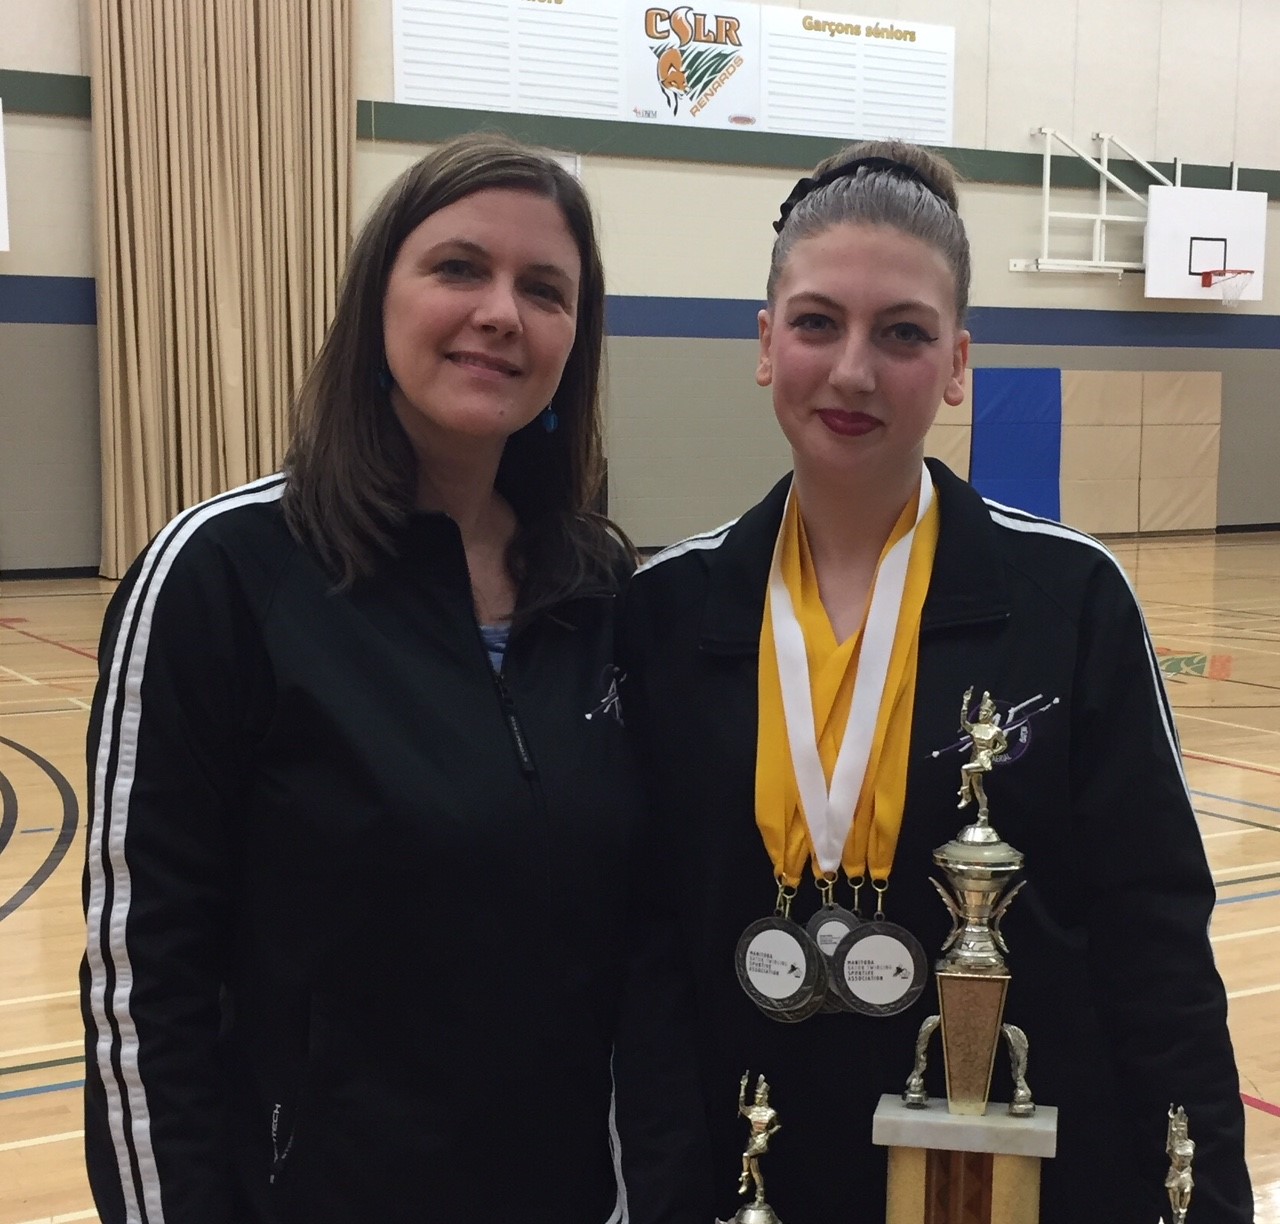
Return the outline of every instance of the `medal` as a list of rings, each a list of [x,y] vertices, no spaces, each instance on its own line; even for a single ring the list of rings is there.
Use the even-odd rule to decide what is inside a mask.
[[[896,1015],[910,1007],[922,993],[927,980],[927,962],[922,945],[908,930],[893,922],[883,920],[863,923],[844,937],[832,958],[830,973],[832,989],[846,1009],[868,1016],[883,1017]]]
[[[829,991],[826,957],[809,933],[790,918],[789,913],[794,890],[780,884],[775,915],[750,924],[739,939],[735,955],[735,967],[739,981],[747,995],[765,1015],[782,1022],[797,1022],[807,1018],[822,1007]]]
[[[747,995],[765,1015],[782,1022],[795,1022],[806,1019],[822,1007],[827,995],[828,978],[824,955],[805,930],[793,922],[775,917],[758,920],[746,928],[738,943],[735,964],[739,981]]]
[[[826,958],[828,973],[828,983],[827,994],[820,1009],[824,1014],[844,1010],[843,1000],[834,989],[832,957],[844,938],[863,924],[859,915],[834,902],[834,881],[822,877],[817,883],[822,896],[822,904],[806,924],[806,930]],[[855,885],[855,905],[860,885]]]

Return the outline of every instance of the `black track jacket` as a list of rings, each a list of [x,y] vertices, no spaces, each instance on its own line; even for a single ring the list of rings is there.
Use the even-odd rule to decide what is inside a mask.
[[[663,1076],[688,1084],[666,1026],[676,997],[662,985],[671,961],[642,920],[633,869],[643,861],[644,815],[625,734],[610,702],[613,597],[572,600],[513,634],[500,681],[495,679],[474,619],[464,554],[455,524],[442,515],[414,515],[400,533],[398,558],[344,594],[288,533],[280,507],[283,478],[271,477],[189,510],[163,531],[130,570],[107,613],[89,741],[90,803],[86,881],[87,1159],[103,1224],[236,1224],[277,1219],[304,1224],[495,1224],[506,1219],[549,1224],[689,1223],[674,1204],[691,1169],[680,1124],[653,1114],[676,1101]]]
[[[1118,564],[1100,544],[1074,530],[986,502],[939,463],[930,462],[941,510],[941,534],[921,631],[905,818],[886,901],[887,916],[916,932],[933,961],[949,930],[950,918],[931,885],[931,853],[973,817],[957,811],[961,698],[970,685],[1029,718],[986,783],[994,828],[1025,855],[1026,886],[1003,920],[1012,977],[1004,1019],[1024,1029],[1030,1040],[1029,1082],[1037,1101],[1060,1108],[1058,1156],[1043,1165],[1042,1224],[1140,1224],[1166,1212],[1166,1114],[1171,1101],[1186,1106],[1196,1147],[1193,1216],[1201,1224],[1242,1224],[1253,1219],[1238,1084],[1226,1023],[1226,1001],[1206,933],[1215,895],[1183,778],[1170,708],[1137,603]],[[790,1026],[759,1014],[735,980],[734,949],[745,926],[772,912],[776,889],[754,818],[758,646],[769,565],[790,479],[733,525],[669,549],[641,570],[630,586],[622,622],[627,726],[642,733],[672,871],[677,874],[697,997],[698,1054],[719,1194],[706,1210],[731,1211],[746,1125],[734,1115],[738,1081],[746,1068],[767,1074],[782,1124],[765,1168],[769,1202],[785,1221],[883,1220],[886,1153],[871,1144],[871,1118],[881,1094],[903,1091],[921,1021],[937,1010],[934,984],[906,1013],[889,1019],[826,1013]],[[793,914],[803,924],[819,903],[812,881],[802,885]],[[992,1100],[1010,1100],[1009,1071],[1003,1050],[997,1059]],[[928,1085],[931,1096],[945,1096],[936,1036]]]

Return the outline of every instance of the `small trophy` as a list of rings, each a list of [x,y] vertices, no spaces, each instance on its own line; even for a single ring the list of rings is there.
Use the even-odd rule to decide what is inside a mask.
[[[1180,1106],[1175,1110],[1171,1104],[1169,1111],[1166,1150],[1172,1163],[1164,1181],[1172,1211],[1173,1224],[1185,1224],[1194,1185],[1191,1167],[1195,1146],[1188,1133],[1188,1119],[1184,1109]]]
[[[764,1198],[764,1183],[758,1159],[767,1152],[770,1139],[781,1128],[777,1112],[769,1103],[769,1087],[762,1073],[758,1078],[752,1105],[746,1104],[746,1091],[750,1074],[746,1072],[740,1082],[738,1105],[740,1115],[747,1119],[750,1126],[747,1144],[742,1156],[742,1170],[739,1182],[739,1194],[745,1196],[754,1189],[754,1200],[736,1213],[733,1224],[781,1224],[779,1218]]]
[[[953,921],[936,968],[940,1014],[925,1019],[917,1037],[914,1066],[901,1098],[883,1097],[873,1124],[873,1141],[890,1148],[887,1218],[895,1224],[939,1218],[969,1220],[966,1209],[977,1187],[1000,1204],[1002,1224],[1035,1224],[1039,1210],[1039,1161],[1056,1153],[1056,1108],[1037,1109],[1026,1081],[1028,1039],[1021,1029],[1002,1021],[1010,977],[1003,955],[1008,952],[999,924],[1022,883],[1006,893],[1010,880],[1022,867],[1024,855],[1002,840],[990,824],[984,778],[1009,745],[991,694],[984,692],[972,718],[972,688],[963,698],[959,727],[970,741],[970,758],[961,766],[960,807],[977,802],[977,818],[932,854],[943,871],[951,888],[933,882]],[[1003,1115],[987,1115],[994,1058],[1002,1037],[1008,1045],[1013,1079],[1012,1099]],[[929,1040],[941,1028],[947,1090],[946,1113],[933,1106],[924,1085]],[[927,1185],[933,1197],[926,1203],[919,1187]]]

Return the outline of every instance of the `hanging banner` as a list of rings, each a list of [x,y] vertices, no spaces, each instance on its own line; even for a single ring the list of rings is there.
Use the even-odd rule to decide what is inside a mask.
[[[761,79],[760,7],[756,5],[722,0],[671,8],[638,0],[630,0],[623,34],[627,67],[626,119],[691,127],[753,127],[759,122]]]

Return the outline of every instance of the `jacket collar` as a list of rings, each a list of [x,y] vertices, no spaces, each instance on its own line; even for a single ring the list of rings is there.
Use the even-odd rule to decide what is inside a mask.
[[[941,517],[938,549],[923,612],[922,632],[954,626],[1006,619],[1011,611],[1005,571],[1000,558],[995,527],[980,495],[939,461],[930,459],[928,464],[939,500]],[[769,568],[792,477],[789,473],[757,504],[732,525],[723,542],[710,553],[708,588],[701,637],[702,648],[714,653],[754,652],[758,647]]]

